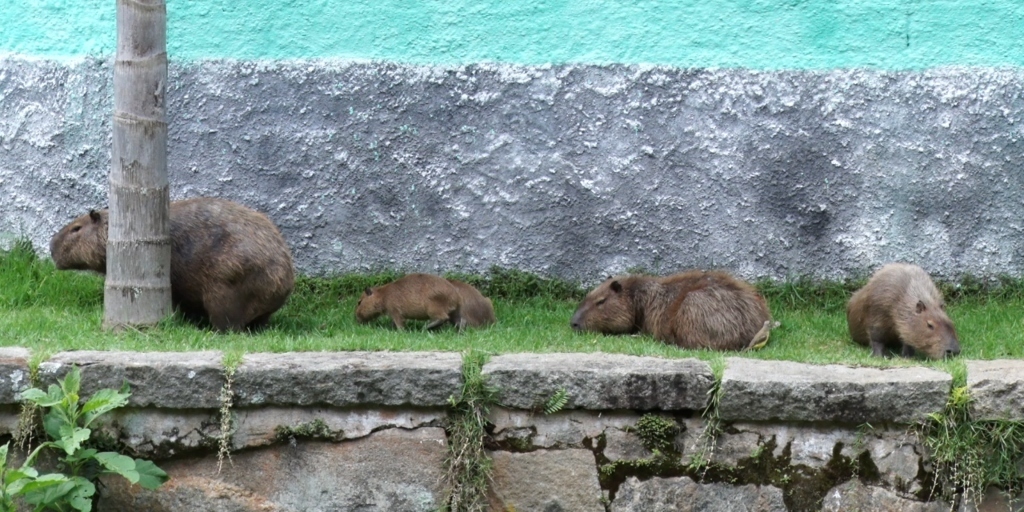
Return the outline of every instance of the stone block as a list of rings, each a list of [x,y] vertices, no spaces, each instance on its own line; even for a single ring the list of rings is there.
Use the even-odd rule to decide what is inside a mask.
[[[235,453],[219,473],[217,456],[211,455],[198,459],[177,459],[159,464],[172,478],[156,492],[129,485],[120,477],[105,478],[102,497],[96,509],[111,512],[172,512],[187,511],[240,512],[300,511],[432,512],[439,509],[443,498],[441,485],[443,462],[447,450],[445,434],[441,428],[424,428],[414,430],[386,429],[357,440],[338,443],[315,441],[303,441]]]
[[[551,354],[510,354],[493,357],[483,368],[483,372],[499,390],[499,403],[506,407],[528,409],[540,407],[561,388],[569,394],[566,409],[610,410],[625,409],[638,411],[651,410],[699,410],[705,407],[714,379],[709,365],[696,359],[669,359],[598,353],[578,353],[568,354],[555,353]]]
[[[0,352],[0,405],[7,404],[19,404],[19,394],[31,385],[28,363],[30,353],[27,349],[19,347],[1,347]]]
[[[118,389],[125,383],[129,384],[132,393],[128,404],[134,407],[156,407],[182,409],[197,408],[215,409],[220,407],[220,393],[225,381],[222,362],[222,353],[218,351],[192,352],[127,352],[105,351],[74,351],[58,353],[40,365],[38,376],[44,388],[64,376],[73,365],[80,367],[82,379],[81,396],[88,396],[100,389],[109,388]]]
[[[641,415],[628,412],[598,412],[582,410],[568,410],[549,415],[526,412],[519,410],[494,407],[488,420],[494,425],[494,439],[500,442],[514,438],[527,443],[519,445],[523,448],[583,448],[585,439],[594,439],[611,429],[624,429],[635,424]]]
[[[781,361],[766,361],[729,357],[722,382],[722,393],[719,411],[720,417],[727,421],[809,421],[854,423],[913,423],[927,418],[927,414],[943,410],[949,395],[952,378],[946,373],[921,367],[885,368],[850,367],[841,365],[818,365]]]
[[[865,485],[857,480],[852,480],[828,490],[823,500],[822,512],[870,511],[877,512],[947,512],[951,509],[948,504],[940,502],[923,502],[901,497],[892,491],[878,487]]]
[[[326,405],[342,407],[363,405],[390,406],[424,406],[435,407],[447,405],[449,397],[460,395],[462,386],[461,357],[458,353],[422,352],[308,352],[279,354],[249,354],[244,357],[233,378],[234,404],[239,407],[253,406]]]
[[[745,510],[763,512],[785,512],[787,509],[784,503],[782,490],[773,486],[735,485],[721,483],[699,484],[687,477],[669,478],[653,478],[641,481],[635,477],[629,477],[620,487],[611,504],[610,512],[731,512]]]
[[[982,420],[1010,419],[1024,422],[1024,360],[992,360],[990,361],[967,361],[967,383],[971,397],[971,411],[974,419]]]
[[[604,507],[601,502],[602,494],[599,484],[595,457],[592,451],[579,449],[542,450],[525,453],[515,453],[500,451],[490,453],[493,459],[493,482],[490,498],[490,509],[495,512],[511,510],[522,511],[545,511],[604,512]]]

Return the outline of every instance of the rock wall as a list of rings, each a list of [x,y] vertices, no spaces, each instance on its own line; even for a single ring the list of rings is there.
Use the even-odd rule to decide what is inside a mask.
[[[1018,210],[1024,201],[1024,177],[1017,165],[1024,157],[1024,82],[1020,68],[948,68],[923,71],[692,69],[638,65],[423,65],[342,61],[213,61],[172,64],[168,92],[169,172],[173,198],[207,195],[230,198],[264,211],[281,227],[302,273],[323,274],[384,269],[483,272],[496,265],[589,283],[635,267],[661,273],[696,267],[726,267],[748,278],[839,278],[864,275],[887,261],[909,260],[942,277],[1024,275],[1024,239]],[[58,227],[89,209],[106,206],[107,174],[110,168],[111,62],[89,58],[55,61],[0,56],[0,245],[27,235],[42,252]]]
[[[485,444],[494,464],[489,509],[496,511],[672,511],[951,510],[951,504],[932,500],[935,479],[927,451],[912,426],[945,407],[953,380],[947,373],[919,367],[879,369],[728,358],[720,380],[706,362],[605,354],[511,354],[492,357],[481,372],[498,391]],[[134,455],[155,459],[172,477],[159,491],[144,491],[114,479],[104,482],[99,511],[286,511],[299,510],[434,511],[442,507],[448,400],[462,393],[462,360],[455,353],[311,353],[247,355],[229,372],[220,353],[130,353],[82,351],[57,354],[37,366],[35,383],[47,385],[76,364],[82,369],[83,393],[128,382],[133,393],[128,407],[113,414],[97,434]],[[974,419],[1024,419],[1024,365],[1019,361],[967,361],[968,382]],[[17,393],[29,384],[28,352],[22,349],[0,350],[0,432],[12,432],[17,422]],[[1020,510],[1024,503],[992,488],[982,506]],[[547,415],[543,409],[555,395],[565,397],[561,408]],[[219,462],[217,452],[222,439],[231,447],[231,457]],[[233,425],[226,436],[220,429],[225,412]],[[955,502],[955,510],[975,510]]]

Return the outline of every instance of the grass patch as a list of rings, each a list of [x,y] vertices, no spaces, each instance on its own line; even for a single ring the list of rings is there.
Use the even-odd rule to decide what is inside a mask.
[[[955,503],[955,493],[962,492],[965,499],[977,506],[989,486],[995,486],[1014,497],[1024,489],[1024,422],[1004,420],[971,420],[969,412],[970,397],[964,381],[954,376],[954,387],[944,412],[930,415],[929,421],[919,427],[922,440],[929,450],[935,470],[932,488],[923,491],[949,503]]]
[[[325,278],[299,277],[288,304],[272,317],[270,327],[259,335],[237,334],[223,335],[193,326],[179,317],[171,317],[152,329],[113,334],[102,331],[103,277],[89,272],[56,271],[51,261],[37,258],[28,243],[18,242],[8,251],[0,251],[0,345],[30,347],[35,364],[61,350],[195,351],[200,350],[223,350],[227,359],[238,361],[243,353],[334,350],[455,351],[475,350],[490,353],[533,352],[605,352],[666,357],[698,357],[720,367],[726,356],[879,366],[924,365],[952,371],[958,363],[872,358],[868,349],[851,344],[846,328],[845,305],[850,293],[864,280],[837,283],[800,280],[786,283],[758,282],[776,319],[781,321],[766,349],[740,354],[678,349],[644,336],[607,336],[572,332],[567,323],[584,292],[578,285],[496,267],[484,276],[452,275],[476,286],[494,302],[499,323],[489,328],[457,333],[453,328],[423,333],[415,321],[406,332],[395,331],[386,317],[365,325],[355,323],[354,308],[364,288],[388,282],[401,275],[393,272]],[[1024,280],[1005,278],[990,281],[967,279],[955,285],[942,284],[950,296],[948,311],[958,327],[965,359],[1024,358]]]

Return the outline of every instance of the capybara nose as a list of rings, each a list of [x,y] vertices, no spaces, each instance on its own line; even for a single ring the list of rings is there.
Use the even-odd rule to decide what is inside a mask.
[[[581,329],[581,325],[576,321],[572,321],[571,324],[571,328],[576,331],[582,330]]]
[[[956,356],[960,354],[960,348],[958,347],[954,347],[946,350],[945,355],[947,358]]]

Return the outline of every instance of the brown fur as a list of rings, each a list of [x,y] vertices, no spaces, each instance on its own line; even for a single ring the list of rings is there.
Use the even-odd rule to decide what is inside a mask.
[[[460,296],[460,313],[463,326],[474,328],[486,326],[496,323],[496,318],[491,300],[483,296],[475,287],[463,282],[449,279],[448,281],[455,287]]]
[[[228,200],[213,198],[195,198],[170,203],[170,234],[172,242],[171,273],[172,300],[177,308],[188,317],[199,320],[208,320],[217,331],[235,331],[263,327],[271,315],[285,303],[293,288],[294,278],[290,251],[278,229],[265,215]],[[54,235],[50,244],[51,255],[58,269],[91,270],[105,274],[108,225],[108,210],[90,212],[77,218]]]
[[[885,265],[874,274],[865,286],[853,294],[847,306],[847,318],[850,335],[855,342],[872,348],[873,356],[884,356],[886,346],[900,347],[902,355],[909,357],[918,352],[934,359],[960,354],[960,347],[954,326],[945,311],[945,305],[941,294],[925,271],[916,265],[895,263]]]
[[[662,341],[686,348],[705,348],[715,350],[741,350],[747,347],[770,318],[766,302],[752,286],[723,272],[689,271],[664,277],[624,276],[610,278],[588,294],[572,317],[571,325],[574,329],[612,334],[645,333]]]
[[[383,314],[389,315],[397,329],[404,330],[404,320],[429,320],[425,329],[433,329],[448,323],[461,326],[460,305],[460,294],[454,285],[443,278],[427,274],[409,274],[389,284],[365,290],[356,307],[356,320],[361,323],[369,322]]]

